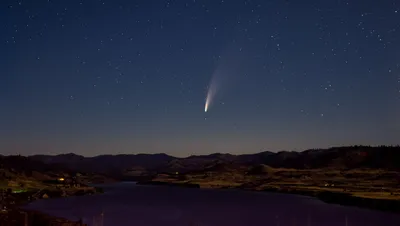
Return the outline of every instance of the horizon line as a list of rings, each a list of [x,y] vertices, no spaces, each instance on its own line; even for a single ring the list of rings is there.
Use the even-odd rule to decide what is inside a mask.
[[[230,155],[234,156],[247,155],[257,154],[267,152],[275,153],[286,152],[296,152],[300,153],[308,151],[317,150],[327,150],[337,148],[350,148],[359,147],[376,148],[383,147],[396,148],[400,147],[400,143],[396,145],[354,145],[336,146],[332,146],[325,148],[310,148],[299,151],[292,150],[290,151],[284,150],[276,151],[260,150],[259,152],[245,153],[237,154],[217,152],[213,153],[205,154],[195,154],[189,155],[185,157],[178,157],[164,152],[156,153],[130,153],[108,154],[102,154],[90,156],[81,155],[73,152],[66,153],[52,154],[40,154],[24,155],[18,154],[4,155],[0,154],[0,156],[19,156],[30,157],[43,155],[47,156],[74,155],[79,156],[86,158],[92,158],[104,156],[111,156],[132,155],[130,156],[139,155],[165,155],[176,158],[180,159],[184,158],[195,157],[207,156],[219,154],[222,155]]]

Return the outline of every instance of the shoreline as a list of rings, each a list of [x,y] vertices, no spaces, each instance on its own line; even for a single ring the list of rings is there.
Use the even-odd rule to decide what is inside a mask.
[[[5,210],[0,212],[0,225],[16,225],[39,226],[89,226],[81,221],[83,220],[70,220],[66,218],[56,216],[37,210],[31,209],[27,207],[28,204],[43,199],[53,199],[70,197],[74,196],[93,195],[103,193],[102,189],[100,188],[88,186],[89,187],[85,187],[74,189],[67,194],[63,195],[57,192],[44,192],[45,194],[50,193],[52,194],[51,197],[43,198],[44,197],[33,199],[29,198],[36,192],[32,192],[34,191],[24,193],[12,194],[11,196],[15,203]]]
[[[231,186],[232,187],[227,186],[223,187],[214,187],[210,189],[219,189],[223,190],[232,189],[236,189],[240,191],[266,192],[275,193],[299,195],[315,198],[328,204],[339,204],[337,205],[356,207],[366,209],[391,213],[400,214],[400,200],[380,199],[366,198],[354,196],[348,193],[339,192],[323,191],[309,191],[297,189],[283,188],[269,188],[258,190],[248,188]],[[138,181],[137,184],[140,185],[168,186],[175,187],[196,188],[200,189],[202,188],[201,184],[188,182],[184,183],[175,182],[157,181]]]
[[[293,194],[311,197],[315,198],[328,204],[336,204],[344,206],[355,207],[372,210],[393,213],[400,214],[400,200],[380,199],[366,198],[354,196],[348,193],[325,191],[306,191],[286,189],[265,189],[260,192],[266,192],[286,194]]]

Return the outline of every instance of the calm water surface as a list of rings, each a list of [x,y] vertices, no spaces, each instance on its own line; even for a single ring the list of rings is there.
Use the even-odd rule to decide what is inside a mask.
[[[227,190],[215,190],[136,185],[132,183],[120,183],[111,185],[103,185],[107,193],[99,195],[74,197],[56,199],[42,200],[29,204],[28,208],[39,210],[50,214],[75,220],[80,217],[91,226],[187,226],[191,225],[206,226],[312,226],[346,226],[346,216],[347,218],[347,226],[400,226],[400,215],[337,205],[326,204],[314,198],[293,195]]]

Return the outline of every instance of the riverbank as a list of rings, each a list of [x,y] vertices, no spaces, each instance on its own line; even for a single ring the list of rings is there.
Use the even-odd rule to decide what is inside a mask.
[[[59,217],[53,216],[34,210],[25,207],[26,205],[39,199],[60,198],[72,196],[92,195],[98,193],[102,193],[102,190],[97,188],[86,186],[76,188],[71,188],[62,190],[54,188],[50,189],[30,190],[30,191],[15,193],[8,193],[3,196],[3,203],[2,210],[0,213],[0,225],[5,226],[11,225],[38,226],[88,226],[80,221],[74,221]]]
[[[326,203],[343,205],[344,206],[352,206],[362,208],[366,208],[380,211],[396,213],[400,214],[400,200],[390,199],[379,199],[359,197],[355,196],[350,193],[337,192],[327,191],[308,191],[292,189],[280,189],[273,188],[269,189],[264,189],[263,192],[272,192],[281,193],[302,195],[307,196],[314,197]]]
[[[377,199],[358,197],[348,193],[314,190],[306,190],[279,188],[272,187],[261,190],[256,190],[247,188],[243,188],[234,186],[227,186],[215,187],[215,186],[211,189],[235,189],[252,191],[265,192],[292,194],[314,197],[324,202],[333,204],[337,204],[347,206],[352,206],[361,208],[365,208],[387,212],[400,213],[400,200],[388,199]],[[207,186],[203,187],[199,184],[175,182],[155,181],[141,181],[136,184],[145,185],[170,186],[176,187],[197,188],[211,188]]]
[[[176,186],[192,188],[234,189],[264,192],[270,192],[292,194],[314,197],[327,203],[364,208],[395,213],[400,213],[400,190],[398,184],[393,182],[388,172],[361,171],[341,172],[338,177],[333,170],[313,170],[303,171],[287,169],[277,169],[273,170],[269,169],[269,172],[263,175],[253,175],[237,172],[205,173],[197,174],[175,175],[160,174],[149,180],[139,181],[138,184],[158,185],[169,186]],[[353,177],[345,177],[351,173]],[[354,178],[355,174],[359,178]]]

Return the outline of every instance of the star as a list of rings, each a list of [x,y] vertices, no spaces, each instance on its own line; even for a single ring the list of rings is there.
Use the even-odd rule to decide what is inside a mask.
[[[302,10],[296,10],[292,1],[275,2],[253,1],[169,1],[147,4],[143,1],[39,1],[29,5],[27,1],[18,0],[5,5],[3,23],[0,29],[1,58],[0,101],[8,110],[0,112],[0,116],[6,118],[16,112],[17,117],[31,119],[30,123],[20,119],[1,126],[6,131],[39,129],[36,144],[31,148],[29,139],[22,137],[19,145],[28,153],[30,149],[40,149],[38,143],[45,143],[61,152],[65,150],[71,128],[79,128],[70,146],[87,155],[95,155],[106,151],[100,139],[91,139],[84,144],[79,138],[90,133],[108,143],[107,149],[130,153],[137,150],[145,152],[169,152],[182,156],[200,150],[198,154],[233,151],[223,145],[217,147],[212,139],[227,139],[229,148],[251,152],[271,144],[271,150],[301,150],[300,144],[309,147],[324,147],[337,142],[349,143],[341,131],[359,135],[359,140],[374,143],[397,143],[394,133],[382,128],[398,119],[379,109],[392,108],[400,99],[400,65],[397,61],[396,49],[400,41],[398,4],[371,2],[368,9],[348,1],[321,2],[317,4],[302,2]],[[204,113],[204,100],[212,81],[216,81],[216,94],[208,112]],[[58,132],[44,141],[39,134],[50,134],[48,130],[54,119],[58,119]],[[367,136],[368,131],[361,131],[357,112],[363,112],[362,127],[371,128],[382,136]],[[7,142],[0,142],[0,150],[10,150],[4,144],[16,138],[6,133],[2,135]],[[92,131],[106,120],[110,121],[108,131]],[[307,125],[299,137],[296,126],[299,122]],[[196,149],[184,146],[196,136]],[[279,135],[279,143],[272,135],[287,121]],[[114,140],[116,129],[121,132],[118,146]],[[128,120],[125,125],[117,124],[115,119]],[[333,128],[328,136],[322,131]],[[90,120],[81,120],[90,116]]]

